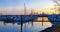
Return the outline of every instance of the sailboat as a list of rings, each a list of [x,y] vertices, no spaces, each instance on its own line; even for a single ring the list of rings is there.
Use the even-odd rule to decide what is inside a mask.
[[[35,19],[36,18],[38,17],[32,14],[33,12],[32,11],[34,10],[31,10],[31,14],[28,16],[27,17],[26,10],[26,6],[24,2],[24,12],[23,21],[31,21]]]

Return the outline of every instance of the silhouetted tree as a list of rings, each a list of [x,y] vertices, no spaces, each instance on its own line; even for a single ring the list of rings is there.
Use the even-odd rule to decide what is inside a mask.
[[[53,2],[55,2],[59,7],[60,5],[60,0],[53,0]]]
[[[57,12],[58,10],[60,15],[60,0],[54,0],[52,1],[56,4],[54,5],[57,6],[56,10],[57,8]]]

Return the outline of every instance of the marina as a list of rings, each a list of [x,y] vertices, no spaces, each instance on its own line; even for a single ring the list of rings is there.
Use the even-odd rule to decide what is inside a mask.
[[[0,32],[60,32],[60,0],[0,0]]]
[[[22,25],[22,32],[29,32],[30,31],[30,32],[39,32],[39,31],[43,30],[49,27],[51,27],[53,25],[49,22],[47,17],[43,17],[44,20],[43,21],[47,21],[47,22],[43,22],[43,26],[42,26],[42,22],[41,22],[42,21],[42,17],[36,19],[36,22],[35,21],[32,22],[32,21],[29,21],[25,23],[23,22],[23,25]],[[7,31],[8,30],[8,32],[11,31],[12,32],[14,31],[17,32],[17,31],[20,32],[21,31],[21,23],[20,22],[14,22],[12,21],[12,22],[9,22],[9,21],[8,22],[0,21],[0,23],[1,25],[0,26],[1,29],[0,29],[0,31],[4,32],[4,31]],[[39,21],[38,23],[37,21]],[[4,30],[2,31],[2,29]],[[40,20],[37,20],[40,19]],[[9,27],[9,26],[11,26]],[[5,30],[5,29],[7,29]],[[18,29],[16,30],[16,29]],[[47,19],[47,20],[46,19]],[[49,24],[48,24],[49,23]],[[4,28],[4,29],[3,28]],[[13,29],[14,28],[14,29]],[[41,28],[42,28],[42,29]]]

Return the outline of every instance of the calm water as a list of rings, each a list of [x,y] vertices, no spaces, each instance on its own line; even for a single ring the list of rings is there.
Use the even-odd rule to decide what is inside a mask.
[[[52,26],[53,25],[49,22],[43,22],[43,26],[42,27],[42,22],[33,22],[33,25],[32,22],[27,22],[29,23],[23,23],[23,30],[21,31],[26,32],[38,32],[47,28]],[[5,23],[4,25],[3,21],[1,22],[0,23],[0,32],[20,32],[21,30],[21,25],[18,25],[16,22],[15,24],[11,23]],[[42,21],[42,18],[40,17],[36,20],[38,21]],[[47,17],[44,17],[44,21],[48,21]]]

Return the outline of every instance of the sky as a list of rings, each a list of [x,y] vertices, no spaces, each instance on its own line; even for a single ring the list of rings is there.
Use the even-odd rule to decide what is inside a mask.
[[[26,9],[34,9],[32,8],[37,9],[41,9],[52,8],[53,7],[53,3],[52,0],[0,0],[0,12],[2,10],[6,10],[6,12],[8,8],[9,11],[13,9],[17,10],[22,11],[21,9],[24,9],[24,2],[26,6]]]
[[[17,6],[23,7],[24,3],[25,3],[27,7],[35,8],[41,6],[39,7],[43,6],[41,7],[45,6],[49,6],[48,5],[50,6],[50,3],[52,6],[52,0],[0,0],[0,7],[19,7]]]

